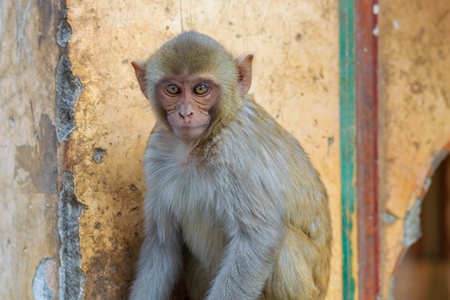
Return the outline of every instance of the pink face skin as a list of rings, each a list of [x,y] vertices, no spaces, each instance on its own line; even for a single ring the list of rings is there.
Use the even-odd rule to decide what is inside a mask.
[[[219,95],[219,86],[213,78],[205,76],[178,76],[164,78],[158,85],[157,90],[158,100],[167,113],[168,121],[176,135],[183,140],[192,141],[200,137],[210,123],[211,119],[209,112],[211,108],[217,102]]]

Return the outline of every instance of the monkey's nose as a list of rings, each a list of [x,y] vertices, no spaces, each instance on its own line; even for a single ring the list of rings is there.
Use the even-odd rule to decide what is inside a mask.
[[[185,111],[181,112],[183,111],[180,111],[179,114],[183,119],[188,118],[193,115],[193,112],[189,112]]]

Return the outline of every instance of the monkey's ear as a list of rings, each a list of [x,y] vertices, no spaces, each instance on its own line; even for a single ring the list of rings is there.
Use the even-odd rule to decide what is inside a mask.
[[[145,60],[138,60],[140,61],[135,61],[131,62],[132,65],[135,71],[136,77],[138,81],[141,90],[147,98],[146,91],[147,93],[147,85],[146,70],[147,64]]]
[[[248,92],[251,86],[252,76],[252,66],[253,54],[250,54],[246,55],[241,55],[235,58],[235,64],[238,70],[238,86],[240,90],[241,96],[245,96]]]

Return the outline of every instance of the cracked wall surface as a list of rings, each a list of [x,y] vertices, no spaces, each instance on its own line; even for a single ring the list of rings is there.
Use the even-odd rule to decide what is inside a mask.
[[[74,116],[74,109],[76,102],[83,91],[84,87],[77,76],[72,73],[72,63],[64,52],[59,59],[56,70],[56,133],[59,142],[67,141],[76,127],[76,122]]]
[[[68,172],[64,172],[62,179],[62,183],[61,192],[58,201],[58,229],[61,240],[59,276],[59,299],[64,300],[79,300],[83,299],[84,293],[84,286],[86,279],[86,274],[81,268],[82,258],[80,246],[79,225],[79,221],[83,210],[87,207],[78,201],[74,188],[74,178],[72,173]]]
[[[88,207],[82,214],[79,224],[82,259],[82,268],[87,277],[84,289],[85,297],[91,299],[124,299],[130,285],[142,232],[142,202],[145,189],[142,173],[142,158],[146,142],[153,125],[154,119],[148,103],[141,93],[130,64],[132,60],[146,58],[167,40],[184,30],[195,29],[216,38],[235,54],[252,52],[255,56],[253,81],[250,93],[286,128],[298,138],[321,173],[329,192],[333,219],[334,241],[331,282],[328,299],[341,299],[340,185],[339,130],[338,14],[337,1],[322,0],[316,1],[303,0],[299,1],[146,1],[138,3],[118,0],[92,2],[70,1],[68,20],[74,34],[69,42],[69,58],[72,63],[72,73],[79,77],[85,88],[75,106],[76,127],[68,143],[67,163],[71,165],[77,199]]]
[[[380,123],[379,154],[380,186],[379,196],[380,202],[380,213],[390,218],[382,218],[380,231],[382,244],[380,269],[382,289],[382,299],[388,299],[393,276],[397,268],[400,258],[408,246],[420,236],[420,217],[421,201],[429,186],[431,173],[448,153],[450,143],[450,56],[450,2],[443,0],[428,1],[420,0],[412,2],[404,0],[379,1],[380,12],[379,17],[379,53]]]
[[[148,103],[141,94],[130,65],[131,60],[145,58],[167,40],[183,30],[196,29],[217,39],[235,54],[251,52],[255,55],[253,83],[250,92],[281,124],[298,138],[321,173],[330,195],[334,235],[331,283],[327,299],[340,299],[342,283],[340,205],[338,23],[337,1],[259,1],[144,1],[137,5],[130,1],[104,0],[87,3],[73,1],[67,11],[65,1],[21,0],[2,0],[0,5],[0,280],[4,287],[0,292],[1,299],[87,299],[124,299],[130,285],[142,232],[142,201],[145,190],[142,175],[142,158],[145,144],[154,122]],[[445,0],[425,1],[392,0],[379,2],[379,94],[380,128],[379,149],[381,234],[382,244],[380,269],[383,299],[388,299],[390,286],[402,253],[420,234],[418,228],[420,205],[428,186],[431,173],[450,152],[450,84],[450,3]]]
[[[55,71],[59,53],[55,38],[55,34],[61,11],[58,1],[26,0],[2,0],[0,4],[0,281],[2,285],[0,292],[0,299],[28,299],[47,300],[57,296],[58,283],[57,270],[59,243],[57,228],[58,172],[59,159],[55,126]]]
[[[142,175],[142,158],[145,145],[154,121],[149,105],[139,90],[130,62],[135,59],[145,58],[165,41],[184,30],[195,29],[210,35],[221,42],[232,52],[238,54],[249,52],[255,54],[253,83],[251,93],[280,123],[298,138],[321,173],[329,192],[333,219],[334,240],[332,276],[328,299],[339,299],[341,295],[340,206],[338,54],[338,36],[337,3],[326,0],[312,2],[302,0],[295,4],[285,1],[242,2],[236,1],[152,1],[133,6],[129,1],[72,2],[67,9],[65,1],[21,0],[2,0],[0,4],[0,232],[0,280],[6,288],[0,291],[0,299],[124,299],[131,282],[142,233],[142,201],[145,190]]]

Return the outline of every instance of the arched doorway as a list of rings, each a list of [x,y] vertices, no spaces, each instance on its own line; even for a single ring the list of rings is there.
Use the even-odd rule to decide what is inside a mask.
[[[398,268],[395,278],[396,278],[393,294],[396,300],[445,300],[450,299],[450,156],[446,156],[448,157],[441,163],[432,176],[432,182],[422,203],[422,209],[420,217],[421,223],[422,237],[408,249]]]

